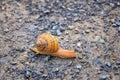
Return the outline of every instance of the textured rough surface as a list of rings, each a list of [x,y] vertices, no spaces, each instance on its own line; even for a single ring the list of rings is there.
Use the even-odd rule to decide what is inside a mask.
[[[62,0],[0,0],[0,79],[3,80],[120,80],[120,1],[118,0]],[[61,47],[65,49],[73,49],[78,53],[83,55],[82,59],[77,58],[75,59],[62,59],[57,57],[53,57],[45,55],[36,55],[28,49],[33,46],[34,46],[37,36],[43,33],[50,33],[57,36],[59,42]]]

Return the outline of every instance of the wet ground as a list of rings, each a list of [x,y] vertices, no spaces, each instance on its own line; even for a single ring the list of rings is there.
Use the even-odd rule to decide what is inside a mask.
[[[11,0],[1,0],[0,3],[0,79],[3,80],[120,80],[120,1],[118,0],[66,0]],[[74,59],[64,59],[57,57],[53,57],[46,55],[37,55],[33,52],[28,49],[33,46],[34,46],[36,37],[43,33],[50,33],[57,36],[61,47],[65,49],[75,50],[77,53],[82,54],[83,58],[81,59],[76,58]]]

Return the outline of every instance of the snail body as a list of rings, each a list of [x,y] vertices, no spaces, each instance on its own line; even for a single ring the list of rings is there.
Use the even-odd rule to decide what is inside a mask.
[[[40,35],[39,35],[36,40],[36,44],[35,47],[29,49],[37,53],[38,54],[45,54],[53,56],[55,56],[63,58],[75,58],[76,57],[76,53],[72,50],[68,50],[62,49],[59,45],[59,43],[56,37],[50,34],[45,33]]]

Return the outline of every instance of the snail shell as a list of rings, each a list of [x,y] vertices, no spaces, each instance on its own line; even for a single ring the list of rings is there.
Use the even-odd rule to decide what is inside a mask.
[[[39,36],[38,37],[36,41],[36,46],[39,51],[45,53],[52,53],[58,51],[59,47],[59,45],[58,41],[56,37],[50,34],[43,34]]]
[[[72,58],[76,57],[76,53],[72,50],[66,50],[62,49],[59,45],[59,43],[56,37],[50,34],[45,33],[40,35],[39,35],[36,40],[36,47],[30,48],[30,49],[38,54],[45,54],[49,55],[56,56],[63,58]]]

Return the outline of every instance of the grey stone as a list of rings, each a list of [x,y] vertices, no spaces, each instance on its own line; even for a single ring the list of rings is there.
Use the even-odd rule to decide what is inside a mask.
[[[120,60],[117,60],[116,63],[116,65],[120,65]]]
[[[10,29],[6,28],[3,30],[5,33],[9,32],[9,30]]]
[[[14,61],[11,61],[10,64],[12,65],[16,65],[18,63]]]
[[[8,62],[8,58],[6,57],[2,57],[4,58],[0,58],[0,64],[2,65],[7,62]]]
[[[25,75],[24,73],[25,78],[29,78],[31,74],[29,70],[26,70]]]
[[[77,64],[76,67],[77,69],[81,69],[82,68],[81,64]]]
[[[33,31],[38,28],[38,26],[32,25],[28,28],[32,31]]]
[[[71,30],[75,28],[75,27],[71,25],[72,26],[68,26],[68,29]]]
[[[103,44],[105,43],[105,40],[104,39],[100,39],[99,42]]]
[[[99,80],[107,80],[108,76],[109,75],[101,75]]]
[[[90,31],[90,29],[85,30],[86,33],[89,33]]]
[[[12,66],[12,70],[14,71],[18,68],[16,66]]]

